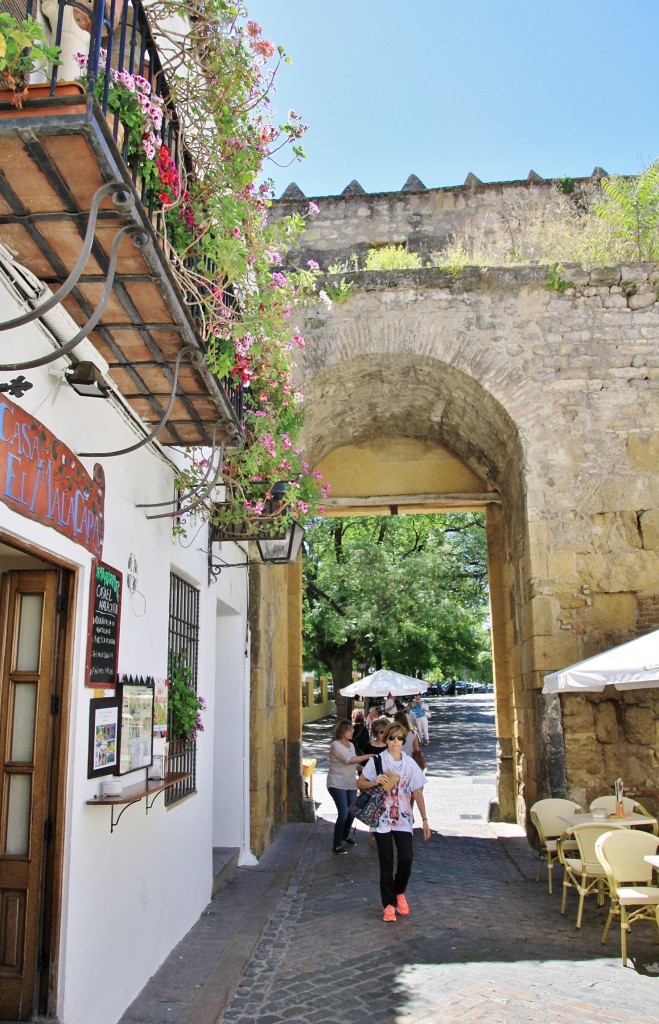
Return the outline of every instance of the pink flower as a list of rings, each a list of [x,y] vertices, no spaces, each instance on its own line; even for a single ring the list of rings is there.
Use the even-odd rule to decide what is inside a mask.
[[[319,206],[314,202],[310,200],[308,208],[308,212],[310,216],[314,216],[319,213]]]
[[[314,271],[319,269],[319,264],[316,260],[311,259],[307,261],[307,264],[310,269]]]
[[[262,40],[252,44],[255,51],[266,58],[270,58],[274,55],[275,49],[273,42]]]
[[[235,227],[232,232],[233,236],[233,237],[237,239],[241,237],[241,233],[239,228]]]

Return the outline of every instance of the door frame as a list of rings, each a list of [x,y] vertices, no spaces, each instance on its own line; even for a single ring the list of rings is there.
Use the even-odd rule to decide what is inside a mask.
[[[66,594],[66,605],[57,622],[57,662],[55,668],[55,691],[59,696],[59,728],[53,729],[52,740],[48,805],[49,815],[54,824],[53,833],[47,845],[41,896],[41,950],[46,954],[37,973],[35,989],[36,1016],[56,1017],[57,1011],[58,991],[60,972],[59,952],[60,947],[64,858],[66,829],[68,760],[72,690],[73,660],[76,636],[75,629],[80,567],[50,551],[20,538],[6,530],[0,529],[0,543],[40,560],[48,568],[62,571],[65,575],[61,588]]]

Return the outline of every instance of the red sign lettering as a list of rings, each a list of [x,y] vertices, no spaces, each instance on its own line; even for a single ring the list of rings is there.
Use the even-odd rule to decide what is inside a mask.
[[[73,453],[41,423],[3,395],[0,399],[0,501],[20,514],[51,527],[83,546],[98,558],[103,554],[105,473],[99,463],[95,465],[92,479]]]

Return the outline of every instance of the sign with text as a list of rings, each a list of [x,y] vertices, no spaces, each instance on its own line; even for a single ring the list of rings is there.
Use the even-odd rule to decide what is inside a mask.
[[[87,657],[86,686],[97,688],[116,686],[119,645],[122,576],[120,572],[101,562],[93,562],[92,569]]]
[[[0,501],[20,514],[51,527],[84,547],[100,559],[103,550],[105,479],[102,467],[96,463],[92,479],[73,453],[40,422],[5,396],[0,396]]]

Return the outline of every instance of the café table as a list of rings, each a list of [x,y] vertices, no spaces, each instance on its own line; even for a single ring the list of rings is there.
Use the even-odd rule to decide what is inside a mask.
[[[659,870],[659,855],[647,855],[643,858],[647,863],[651,864],[655,869]]]
[[[657,818],[641,814],[637,812],[632,812],[621,817],[611,814],[603,818],[594,816],[592,812],[583,812],[561,816],[560,820],[565,822],[567,827],[571,827],[582,824],[593,823],[605,825],[609,823],[618,824],[628,828],[647,827],[656,830],[658,823]]]

